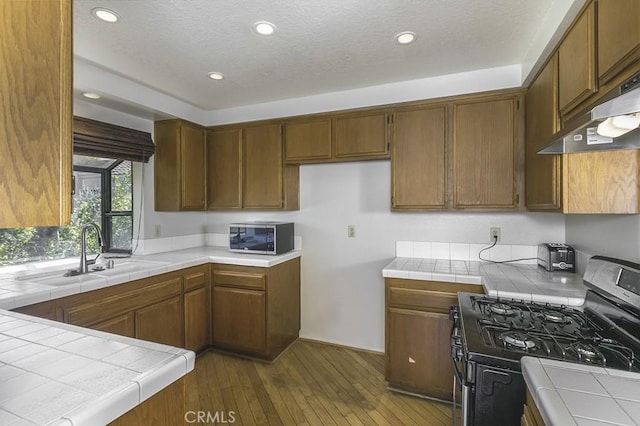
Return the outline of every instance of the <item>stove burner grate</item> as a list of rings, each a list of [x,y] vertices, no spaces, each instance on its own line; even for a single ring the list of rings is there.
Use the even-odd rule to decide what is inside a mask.
[[[513,316],[515,313],[514,309],[510,305],[503,303],[493,303],[489,305],[489,308],[491,312],[499,315],[508,316]]]
[[[545,321],[558,324],[567,324],[571,323],[571,318],[558,310],[544,310],[540,312],[541,318]]]
[[[600,365],[606,365],[606,359],[602,352],[590,343],[579,342],[575,342],[568,345],[565,350],[570,353],[572,352],[576,354],[578,360],[586,363]]]
[[[534,338],[525,333],[514,331],[509,331],[500,334],[498,338],[504,342],[505,346],[511,345],[511,346],[526,350],[534,349],[539,346],[534,340]]]

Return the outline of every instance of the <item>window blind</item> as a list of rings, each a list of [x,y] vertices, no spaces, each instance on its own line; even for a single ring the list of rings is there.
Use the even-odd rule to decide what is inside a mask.
[[[81,117],[73,116],[73,136],[74,140],[73,150],[75,154],[109,158],[147,163],[155,151],[155,146],[149,133],[98,121]]]

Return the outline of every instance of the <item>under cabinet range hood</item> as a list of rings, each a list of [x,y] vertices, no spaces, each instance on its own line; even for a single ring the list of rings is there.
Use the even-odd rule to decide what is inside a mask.
[[[587,113],[579,116],[566,123],[563,129],[553,136],[551,144],[539,151],[538,154],[559,154],[592,151],[640,149],[640,72],[633,77],[603,97],[603,102]]]

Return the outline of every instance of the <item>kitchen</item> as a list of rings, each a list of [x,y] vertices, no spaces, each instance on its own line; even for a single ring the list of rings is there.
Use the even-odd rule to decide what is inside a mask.
[[[144,241],[144,253],[152,252],[154,244],[161,246],[179,245],[193,236],[212,239],[226,232],[227,223],[252,220],[280,220],[296,222],[296,234],[302,237],[303,257],[301,273],[301,337],[379,352],[384,352],[384,299],[383,282],[380,272],[395,255],[396,241],[412,241],[480,245],[489,244],[488,229],[496,226],[501,228],[502,243],[515,246],[534,246],[543,241],[568,241],[582,253],[601,254],[636,261],[640,258],[637,237],[640,233],[637,216],[585,215],[564,215],[556,213],[438,211],[426,213],[390,211],[392,165],[385,160],[379,161],[302,165],[300,169],[300,210],[289,212],[202,212],[168,213],[154,211],[153,161],[136,171],[145,183],[141,237]],[[269,118],[273,110],[281,117],[432,98],[521,86],[523,71],[520,67],[505,67],[425,79],[420,86],[398,83],[309,98],[303,101],[280,102],[226,110],[208,114],[184,102],[177,101],[91,63],[91,59],[75,57],[75,86],[82,90],[92,90],[121,99],[128,99],[135,105],[146,105],[153,100],[153,107],[167,114],[210,125]],[[130,106],[119,111],[75,98],[75,114],[130,127],[153,133],[153,120],[125,113],[136,109]],[[535,63],[546,45],[548,38],[529,61]],[[576,17],[582,4],[566,5]],[[355,239],[347,236],[348,225],[355,225]],[[160,236],[156,238],[156,225],[160,225]],[[567,12],[557,17],[556,27]]]

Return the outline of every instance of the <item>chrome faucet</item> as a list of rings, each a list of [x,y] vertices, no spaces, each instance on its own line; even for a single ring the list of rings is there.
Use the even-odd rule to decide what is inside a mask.
[[[78,269],[73,269],[68,271],[64,276],[71,276],[83,274],[90,272],[88,266],[94,264],[100,255],[99,253],[94,259],[88,260],[86,256],[86,245],[87,230],[91,229],[95,229],[100,247],[102,252],[104,249],[103,236],[99,226],[94,223],[90,223],[83,226],[81,233],[81,247],[80,264]]]

